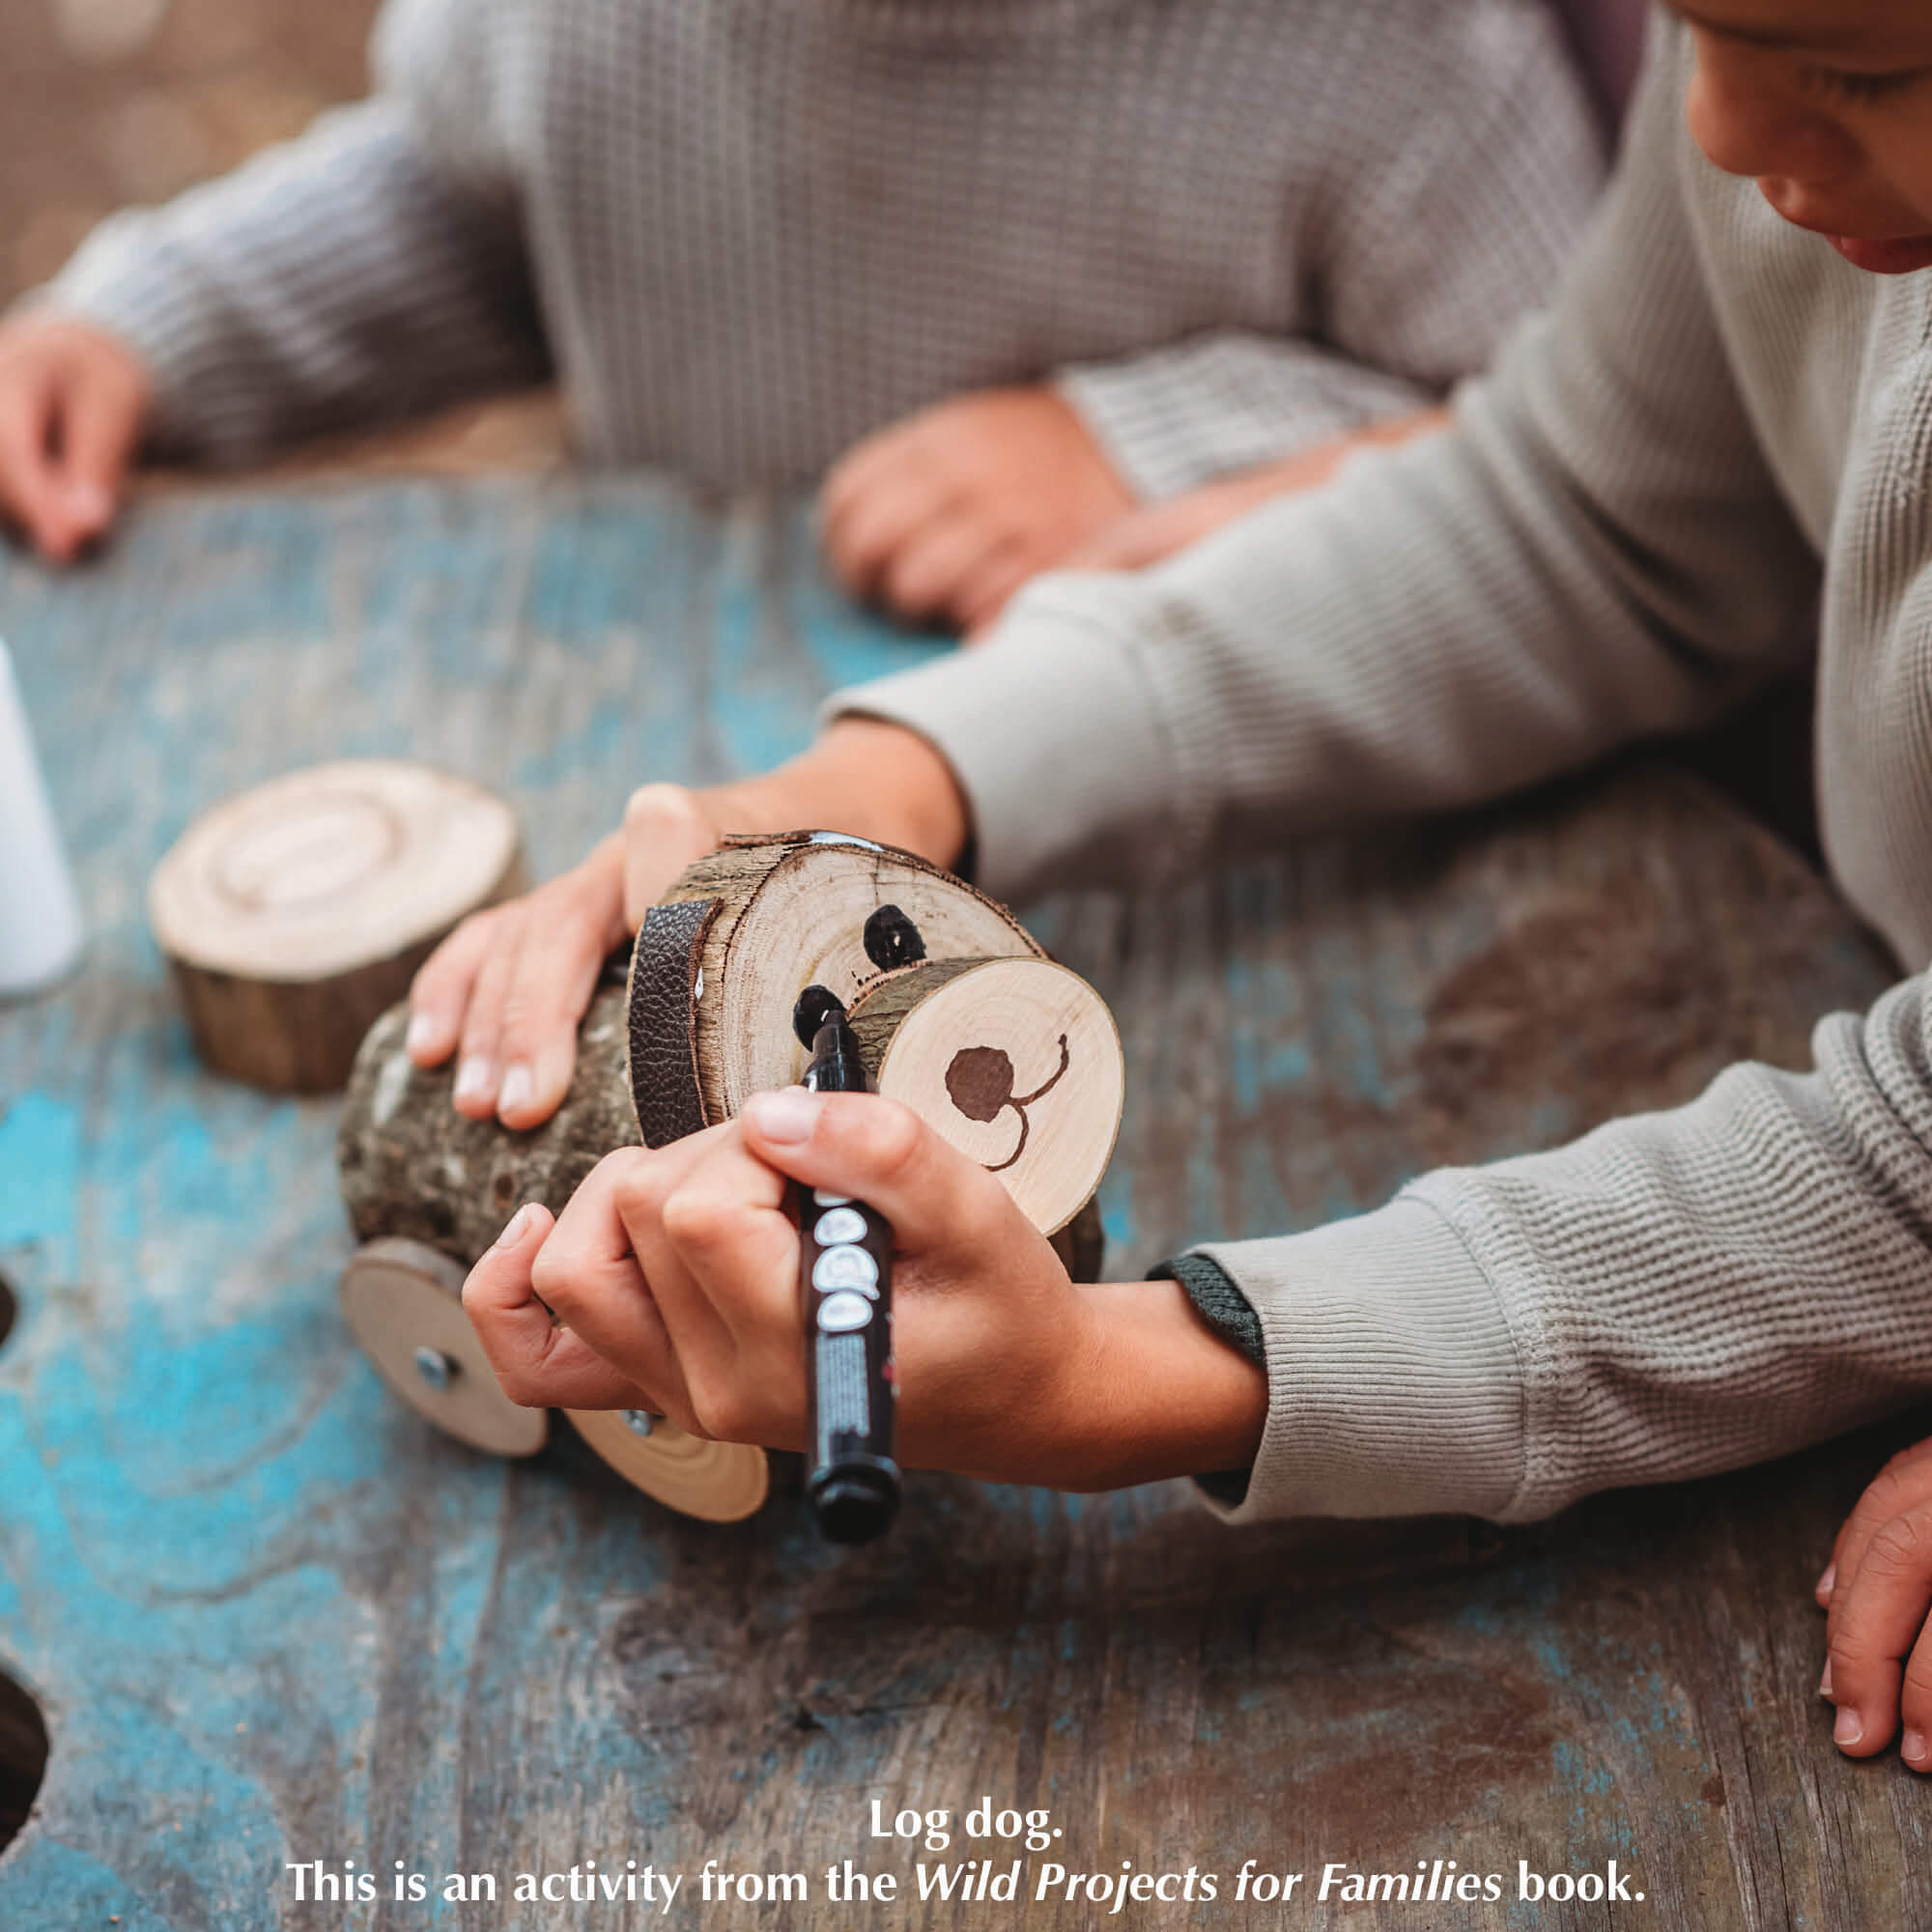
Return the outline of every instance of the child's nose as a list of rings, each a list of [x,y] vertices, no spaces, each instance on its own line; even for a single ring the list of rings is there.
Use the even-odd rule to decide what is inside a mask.
[[[1818,190],[1836,185],[1856,169],[1862,151],[1842,126],[1800,94],[1768,55],[1758,50],[1731,47],[1700,34],[1696,68],[1687,99],[1687,118],[1691,135],[1712,163],[1733,175],[1774,180],[1788,186],[1793,202],[1808,199]],[[1779,212],[1793,217],[1798,212],[1778,198]]]

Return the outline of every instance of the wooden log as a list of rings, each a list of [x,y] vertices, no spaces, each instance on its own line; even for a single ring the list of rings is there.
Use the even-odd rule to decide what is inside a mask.
[[[891,972],[861,992],[850,1012],[875,1090],[912,1107],[959,1150],[999,1177],[1034,1224],[1050,1235],[1065,1227],[1094,1196],[1114,1149],[1124,1101],[1124,1067],[1119,1033],[1104,1002],[1080,976],[1047,959],[931,960]]]
[[[364,1240],[394,1235],[424,1242],[468,1267],[489,1247],[519,1204],[535,1200],[557,1214],[603,1155],[639,1140],[625,1063],[625,990],[612,984],[596,992],[580,1033],[578,1064],[565,1099],[549,1121],[526,1132],[457,1115],[451,1103],[454,1065],[419,1069],[404,1050],[409,1009],[399,1004],[371,1027],[352,1071],[338,1129],[337,1163],[343,1197],[355,1232]]]
[[[195,820],[156,868],[147,896],[151,924],[174,973],[197,1050],[211,1069],[274,1092],[320,1093],[341,1088],[371,1022],[401,995],[434,945],[466,914],[522,889],[516,823],[509,807],[473,784],[420,766],[391,760],[357,760],[309,767],[224,802]]]

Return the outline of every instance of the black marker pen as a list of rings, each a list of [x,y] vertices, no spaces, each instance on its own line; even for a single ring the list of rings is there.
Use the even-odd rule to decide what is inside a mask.
[[[801,1298],[806,1323],[810,1474],[806,1490],[820,1529],[834,1543],[858,1544],[872,1540],[890,1525],[898,1505],[901,1476],[895,1457],[896,1395],[891,1340],[892,1229],[881,1214],[860,1201],[798,1184],[795,1190],[801,1232]],[[804,1084],[812,1092],[865,1092],[868,1085],[858,1042],[838,998],[815,984],[802,993],[794,1010],[794,1031],[814,1055]]]

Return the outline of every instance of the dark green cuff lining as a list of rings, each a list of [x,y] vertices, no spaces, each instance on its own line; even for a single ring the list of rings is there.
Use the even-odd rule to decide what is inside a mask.
[[[1159,1264],[1149,1271],[1148,1279],[1172,1279],[1183,1286],[1197,1314],[1219,1338],[1265,1371],[1266,1365],[1263,1331],[1259,1317],[1241,1290],[1216,1262],[1200,1253],[1187,1253]],[[1241,1469],[1200,1474],[1193,1479],[1214,1499],[1232,1508],[1245,1500],[1251,1470]]]

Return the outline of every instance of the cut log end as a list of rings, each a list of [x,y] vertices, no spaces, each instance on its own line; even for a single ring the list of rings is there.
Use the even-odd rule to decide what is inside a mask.
[[[517,891],[521,884],[515,819],[508,806],[467,781],[398,760],[342,761],[294,773],[216,806],[193,822],[157,867],[147,895],[151,924],[175,976],[196,1049],[211,1069],[275,1092],[321,1093],[341,1088],[370,1023],[402,994],[437,941],[468,913]]]
[[[1111,1157],[1124,1102],[1124,1068],[1119,1035],[1107,1006],[1085,980],[1055,962],[1037,958],[928,960],[889,975],[862,993],[850,1015],[878,1093],[903,1102],[975,1162],[997,1174],[1031,1221],[1048,1235],[1065,1227],[1093,1196]]]

